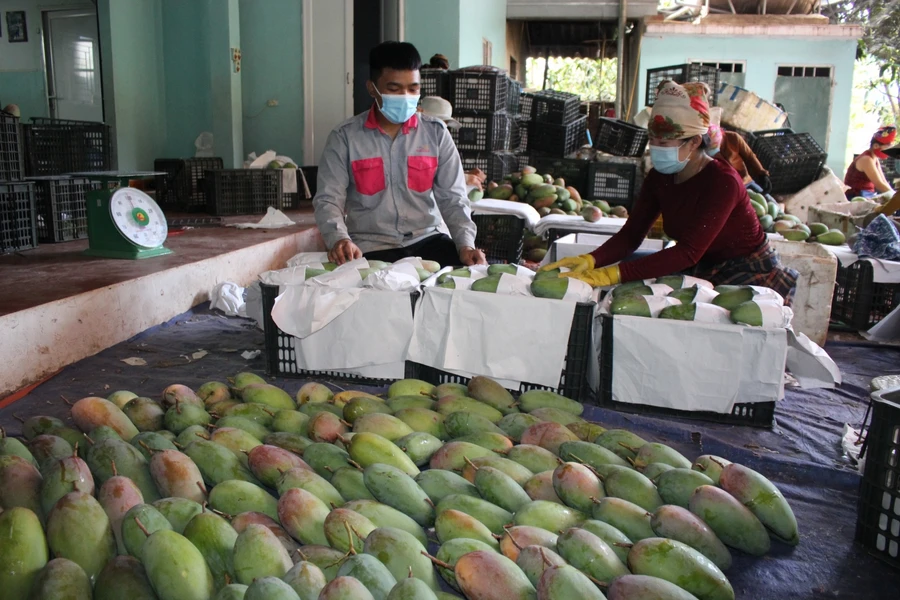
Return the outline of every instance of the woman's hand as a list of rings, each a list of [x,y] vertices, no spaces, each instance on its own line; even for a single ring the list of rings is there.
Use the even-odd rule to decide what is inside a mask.
[[[578,279],[587,283],[593,287],[606,287],[616,285],[620,282],[620,271],[618,265],[578,272],[569,272],[560,274],[560,277],[564,277]]]
[[[349,239],[343,239],[336,243],[328,253],[329,260],[339,265],[360,258],[364,255],[359,248]]]
[[[568,268],[573,273],[578,273],[594,269],[595,265],[595,261],[593,256],[589,254],[585,254],[577,256],[564,258],[560,260],[541,267],[540,271],[545,271],[562,268]]]

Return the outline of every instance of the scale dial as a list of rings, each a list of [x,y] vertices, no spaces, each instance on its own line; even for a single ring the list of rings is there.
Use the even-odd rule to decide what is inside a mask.
[[[132,188],[121,188],[112,194],[109,205],[111,219],[120,233],[129,241],[137,246],[144,248],[155,248],[160,246],[165,242],[168,230],[165,218],[161,210],[155,201],[142,191]]]

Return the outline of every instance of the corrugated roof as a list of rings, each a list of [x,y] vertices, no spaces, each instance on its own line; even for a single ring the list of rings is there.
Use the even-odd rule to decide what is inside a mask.
[[[614,20],[618,18],[619,0],[507,0],[507,18],[529,20],[533,19],[550,20]],[[627,0],[627,17],[636,19],[657,14],[658,10],[658,0]]]

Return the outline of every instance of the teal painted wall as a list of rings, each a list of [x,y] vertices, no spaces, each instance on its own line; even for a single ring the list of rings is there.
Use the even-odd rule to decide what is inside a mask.
[[[405,5],[405,40],[415,45],[425,62],[436,53],[444,54],[449,60],[452,69],[460,68],[460,38],[459,25],[461,17],[461,0],[408,0]]]
[[[459,39],[459,66],[464,67],[474,65],[480,65],[484,63],[483,50],[483,40],[487,38],[492,44],[491,64],[501,68],[508,68],[506,58],[506,19],[507,5],[506,0],[460,0]]]
[[[171,158],[191,157],[195,154],[194,140],[202,132],[212,130],[212,103],[210,86],[209,33],[210,18],[208,0],[162,0],[162,19],[166,104],[167,102],[165,156]]]
[[[255,152],[259,154],[271,149],[282,155],[291,157],[299,164],[303,164],[303,85],[302,4],[297,0],[240,0],[240,34],[242,53],[242,66],[243,140],[245,153]],[[268,100],[277,100],[278,106],[267,107]]]
[[[763,42],[755,37],[682,36],[665,36],[645,34],[642,44],[638,95],[634,111],[642,110],[643,106],[647,69],[682,63],[692,60],[709,61],[746,61],[745,87],[765,99],[773,98],[778,64],[832,66],[834,74],[830,127],[827,151],[829,155],[828,164],[839,177],[843,177],[849,158],[847,133],[849,128],[853,73],[856,49],[856,41],[836,38],[783,38],[767,37]]]
[[[222,157],[226,168],[241,167],[243,162],[243,136],[241,82],[241,73],[234,71],[231,53],[231,48],[241,48],[238,0],[209,0],[210,27],[209,58],[211,78],[210,83],[212,102],[212,132],[214,136],[214,154]]]

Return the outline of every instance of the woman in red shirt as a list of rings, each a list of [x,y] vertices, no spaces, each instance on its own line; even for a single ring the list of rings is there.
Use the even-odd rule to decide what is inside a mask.
[[[853,160],[846,173],[844,183],[850,188],[846,193],[848,200],[859,196],[870,198],[883,193],[892,191],[890,183],[886,179],[879,159],[885,159],[889,157],[883,150],[889,147],[894,143],[896,136],[896,128],[892,126],[885,126],[876,131],[871,140],[870,148]]]
[[[739,175],[727,161],[709,156],[715,154],[714,142],[709,138],[710,124],[707,85],[698,83],[678,84],[669,81],[659,93],[649,122],[651,159],[654,166],[645,180],[635,207],[623,228],[606,243],[589,254],[567,258],[546,266],[545,270],[567,266],[571,271],[562,275],[581,279],[596,287],[683,273],[708,280],[715,284],[756,285],[772,288],[790,301],[799,273],[783,266],[776,252],[770,247]],[[661,214],[666,236],[678,241],[675,246],[633,261],[617,264],[636,250]]]

